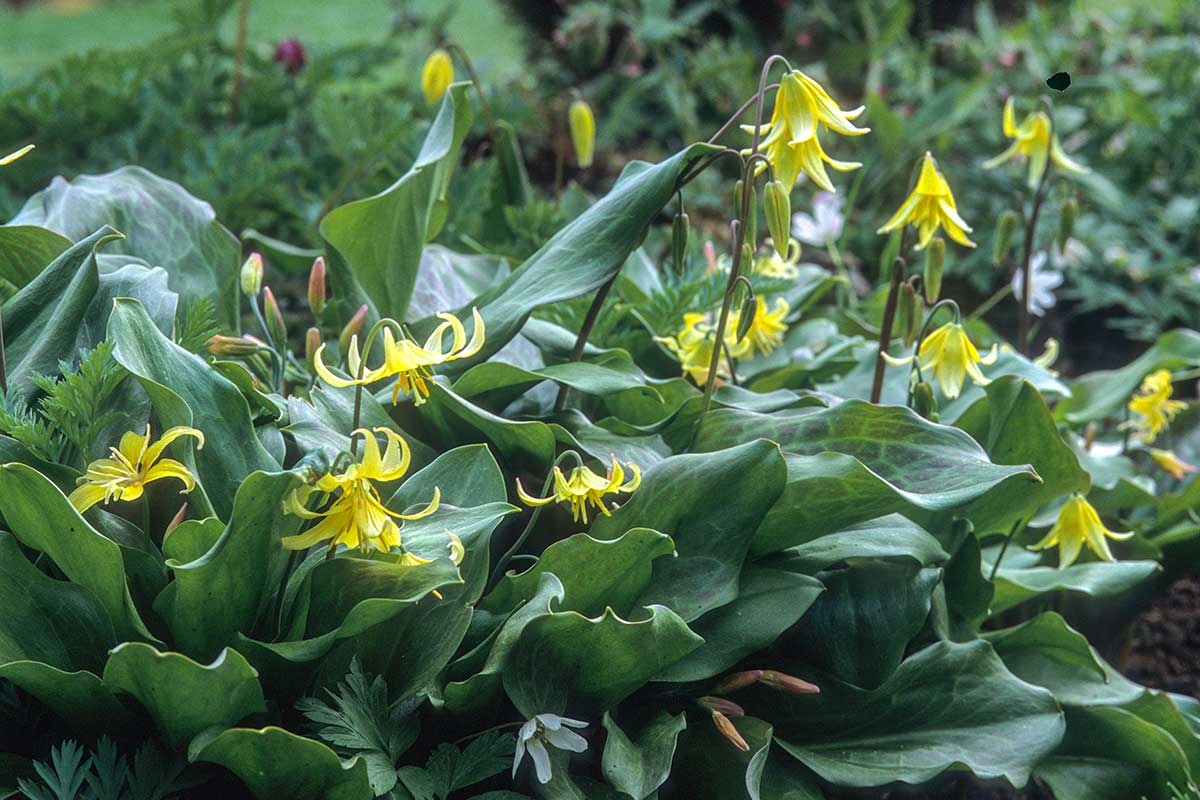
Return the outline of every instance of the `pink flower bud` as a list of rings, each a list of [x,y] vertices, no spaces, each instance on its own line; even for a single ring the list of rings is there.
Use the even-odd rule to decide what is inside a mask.
[[[724,738],[737,749],[743,752],[747,752],[751,749],[729,718],[719,712],[713,711],[712,718],[715,727],[720,734]]]
[[[711,711],[720,713],[731,718],[738,718],[744,716],[744,709],[738,704],[724,698],[709,696],[705,696],[698,699],[697,703],[703,707]]]
[[[360,334],[365,324],[368,309],[366,304],[362,304],[345,326],[342,331],[339,337],[339,348],[344,357],[349,351],[349,346],[351,338]]]
[[[326,267],[324,257],[320,256],[315,259],[310,272],[307,295],[309,305],[314,314],[320,316],[325,306],[327,298],[326,275]]]
[[[757,682],[763,677],[763,670],[748,670],[729,675],[719,681],[713,689],[713,694],[724,695],[745,688]]]
[[[818,686],[798,678],[782,673],[771,670],[763,671],[760,682],[769,687],[792,694],[800,695],[817,694],[821,691]]]
[[[278,42],[274,55],[274,61],[282,66],[285,72],[290,75],[297,73],[305,66],[307,58],[305,49],[299,40],[294,38],[288,38]]]

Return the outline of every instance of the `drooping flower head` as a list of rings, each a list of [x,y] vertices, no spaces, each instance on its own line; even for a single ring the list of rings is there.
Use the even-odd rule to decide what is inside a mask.
[[[979,385],[986,385],[991,381],[979,370],[979,365],[991,365],[997,357],[997,349],[995,345],[987,356],[981,356],[959,322],[949,322],[928,334],[919,347],[917,358],[920,370],[932,369],[943,394],[950,400],[958,397],[968,375]],[[884,354],[884,358],[895,366],[911,363],[913,357],[897,358]]]
[[[916,186],[905,202],[897,211],[876,233],[885,234],[910,223],[919,230],[918,250],[928,245],[939,227],[944,228],[950,238],[961,245],[968,247],[977,246],[965,235],[973,230],[958,214],[952,192],[944,176],[938,171],[932,154],[926,151]]]
[[[999,155],[985,162],[983,166],[989,169],[996,167],[1019,155],[1029,160],[1028,186],[1036,188],[1046,167],[1047,156],[1056,165],[1067,171],[1086,174],[1087,169],[1071,159],[1063,152],[1057,134],[1051,134],[1052,122],[1044,111],[1033,112],[1018,126],[1015,121],[1014,100],[1010,97],[1005,104],[1003,112],[1003,134],[1015,141]]]
[[[145,484],[164,478],[177,478],[184,483],[183,493],[191,492],[195,486],[195,478],[185,465],[173,459],[161,457],[167,446],[181,436],[191,436],[197,440],[197,449],[203,447],[204,437],[200,431],[190,427],[178,426],[167,429],[158,441],[151,443],[149,423],[144,434],[125,432],[117,447],[110,448],[111,457],[98,459],[90,463],[84,475],[78,479],[78,485],[69,496],[70,503],[81,513],[99,502],[132,501],[142,496]]]
[[[684,313],[682,329],[673,337],[654,337],[655,341],[664,345],[680,363],[683,374],[690,376],[697,385],[704,385],[707,381],[712,358],[715,339],[715,328],[708,314],[696,312]],[[728,378],[731,373],[730,366],[725,354],[721,354],[717,369],[717,377]]]
[[[1035,550],[1041,550],[1055,545],[1059,546],[1059,569],[1074,564],[1085,542],[1097,556],[1106,561],[1115,561],[1107,543],[1107,539],[1124,540],[1131,537],[1133,533],[1119,533],[1108,530],[1101,521],[1094,507],[1081,495],[1075,494],[1065,504],[1047,535],[1031,548]]]
[[[1173,451],[1151,448],[1149,452],[1155,464],[1178,480],[1183,480],[1186,474],[1196,472],[1198,467],[1179,458]]]
[[[731,311],[726,330],[726,339],[731,355],[736,359],[751,358],[757,353],[765,355],[781,345],[788,326],[784,321],[791,308],[784,297],[776,297],[774,311],[768,311],[767,302],[761,295],[756,300],[756,311],[746,335],[740,341],[736,341],[736,333],[740,322],[741,310]]]
[[[844,162],[831,159],[822,148],[817,135],[821,127],[846,136],[861,136],[871,130],[855,126],[852,121],[862,114],[864,106],[848,111],[842,110],[818,83],[800,71],[794,70],[782,76],[770,122],[762,128],[763,137],[759,146],[770,162],[775,177],[789,190],[794,186],[801,172],[805,173],[820,187],[829,192],[836,191],[825,169],[825,163],[839,171],[849,171],[863,166],[858,162]],[[752,135],[755,130],[755,125],[743,125],[742,129]],[[760,163],[755,172],[761,172],[766,166]],[[746,149],[742,155],[749,155],[752,150]]]
[[[385,506],[374,483],[398,480],[407,472],[411,459],[409,447],[402,437],[389,429],[380,427],[373,430],[386,436],[387,446],[382,456],[373,431],[359,428],[352,435],[362,437],[364,446],[361,459],[337,473],[326,473],[311,486],[306,486],[288,495],[284,504],[284,512],[304,518],[321,520],[304,532],[281,540],[286,549],[301,550],[328,540],[331,549],[339,545],[366,551],[373,549],[384,553],[401,546],[401,529],[395,520],[414,520],[428,516],[436,511],[440,503],[440,490],[435,487],[432,499],[423,509],[411,514],[394,512]],[[314,490],[337,495],[325,511],[309,511],[304,504]],[[405,563],[414,564],[427,562],[407,553]]]
[[[437,315],[442,321],[421,346],[406,337],[397,342],[390,327],[384,330],[384,357],[381,365],[372,369],[363,365],[364,356],[360,355],[357,335],[351,336],[347,357],[347,365],[351,378],[337,376],[323,363],[322,356],[325,344],[318,348],[314,358],[314,369],[325,382],[336,387],[367,385],[396,375],[397,381],[393,389],[393,405],[397,402],[401,391],[412,397],[415,405],[421,405],[429,395],[428,380],[432,378],[431,366],[473,356],[482,349],[485,338],[485,324],[477,309],[473,309],[474,329],[469,343],[462,322],[452,314],[442,312]],[[449,349],[444,349],[446,333],[453,334]],[[356,377],[362,367],[364,372],[361,379]]]
[[[1131,421],[1127,426],[1133,428],[1144,442],[1153,442],[1162,431],[1166,429],[1177,414],[1187,406],[1185,402],[1170,399],[1173,393],[1170,371],[1161,369],[1147,375],[1138,390],[1128,403],[1129,410],[1138,415],[1137,419]]]
[[[449,54],[445,49],[439,48],[431,52],[424,64],[421,77],[421,87],[427,103],[432,104],[440,100],[454,79],[453,64]]]
[[[552,502],[569,503],[573,520],[587,524],[589,505],[607,517],[611,513],[604,501],[605,496],[631,493],[637,489],[641,480],[641,472],[638,466],[632,463],[626,464],[633,475],[629,480],[625,480],[625,468],[620,465],[614,453],[611,457],[611,465],[603,477],[584,466],[575,467],[567,477],[558,466],[554,466],[553,479],[554,492],[549,496],[541,498],[528,495],[517,478],[516,490],[520,499],[528,506],[541,506]]]
[[[582,752],[587,749],[589,743],[582,737],[568,728],[586,728],[588,723],[552,714],[543,713],[535,716],[523,724],[518,732],[511,776],[515,777],[518,769],[527,751],[533,761],[537,778],[540,783],[545,784],[551,780],[552,774],[551,764],[546,745],[570,752]]]

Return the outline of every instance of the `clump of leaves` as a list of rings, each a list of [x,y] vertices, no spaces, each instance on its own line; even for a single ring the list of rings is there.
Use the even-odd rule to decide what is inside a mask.
[[[187,762],[183,759],[166,757],[157,747],[148,743],[140,748],[134,756],[132,767],[111,739],[103,736],[90,754],[76,741],[68,740],[51,749],[50,762],[37,761],[32,765],[39,780],[22,778],[18,782],[21,792],[31,800],[155,800],[161,800],[185,787],[180,779]]]

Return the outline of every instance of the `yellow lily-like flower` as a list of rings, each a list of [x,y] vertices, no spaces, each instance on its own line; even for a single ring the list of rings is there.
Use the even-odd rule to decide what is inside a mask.
[[[836,191],[825,169],[825,164],[839,171],[850,171],[863,166],[858,162],[844,162],[831,159],[822,148],[817,136],[820,126],[845,136],[859,136],[868,133],[871,129],[857,127],[852,123],[865,111],[865,105],[849,111],[841,109],[820,84],[798,70],[793,70],[782,77],[769,124],[762,129],[765,134],[759,145],[770,162],[775,177],[790,191],[803,171],[819,186],[829,192]],[[752,135],[756,129],[754,125],[743,125],[742,129]],[[756,174],[767,166],[759,162]],[[746,149],[741,154],[748,155],[753,151]]]
[[[978,384],[987,385],[990,381],[981,371],[978,365],[991,365],[997,357],[997,348],[995,344],[987,356],[982,357],[967,335],[962,325],[956,322],[949,322],[926,336],[919,348],[917,358],[921,371],[931,368],[945,397],[949,399],[957,398],[968,375]],[[885,353],[884,360],[894,365],[910,364],[914,357],[895,358]]]
[[[680,331],[673,337],[654,337],[654,340],[666,346],[680,363],[683,373],[691,377],[696,384],[704,386],[708,377],[715,339],[715,327],[707,314],[696,312],[684,313],[683,325]],[[717,378],[728,378],[731,372],[728,360],[723,353],[718,363]]]
[[[756,299],[756,311],[749,329],[740,342],[735,339],[740,320],[740,310],[731,311],[726,330],[726,339],[731,355],[735,358],[753,358],[756,352],[766,355],[783,343],[783,339],[788,327],[784,320],[791,308],[784,297],[775,298],[775,310],[768,312],[766,300],[759,295]]]
[[[352,434],[364,438],[362,460],[351,464],[341,473],[326,473],[312,486],[306,486],[288,495],[284,503],[284,512],[304,518],[322,520],[302,534],[283,538],[283,548],[300,551],[327,539],[331,550],[339,545],[366,551],[373,549],[384,553],[401,546],[401,530],[396,520],[414,520],[429,516],[439,508],[441,491],[435,487],[432,499],[423,509],[412,514],[403,514],[389,510],[383,503],[373,481],[396,481],[407,472],[411,459],[410,449],[402,437],[383,427],[373,429],[388,438],[386,449],[381,456],[376,438],[370,429],[356,429]],[[339,494],[325,511],[309,511],[303,504],[314,491]],[[402,563],[409,566],[429,562],[406,552]]]
[[[752,274],[783,280],[795,280],[799,275],[798,265],[801,255],[801,243],[794,237],[788,241],[785,256],[781,257],[774,247],[770,248],[766,254],[755,258],[752,267]]]
[[[173,459],[161,457],[167,446],[181,436],[191,436],[197,439],[197,449],[204,447],[204,436],[199,430],[184,426],[173,427],[164,432],[159,440],[151,444],[149,423],[145,433],[125,432],[116,448],[110,448],[111,458],[102,458],[89,463],[85,474],[78,479],[78,485],[69,496],[69,501],[81,514],[99,502],[128,501],[136,500],[143,495],[145,484],[164,478],[176,478],[185,483],[183,493],[191,492],[195,486],[195,478],[185,465]]]
[[[590,105],[582,99],[576,99],[569,105],[568,120],[571,137],[576,156],[576,163],[582,170],[591,166],[593,162],[596,131],[595,119]]]
[[[1005,104],[1003,112],[1003,134],[1015,141],[1001,154],[985,162],[983,166],[989,169],[996,167],[1019,155],[1029,158],[1028,186],[1035,189],[1046,167],[1047,156],[1056,165],[1065,170],[1077,173],[1087,173],[1087,169],[1071,159],[1063,152],[1057,134],[1051,135],[1052,124],[1048,115],[1043,111],[1032,112],[1019,126],[1015,123],[1014,100],[1010,97]]]
[[[34,149],[36,145],[29,144],[14,152],[0,158],[0,166],[5,166],[14,162]]]
[[[445,49],[437,48],[429,55],[424,63],[421,78],[421,87],[427,103],[432,104],[440,100],[454,80],[453,64],[449,54]]]
[[[943,227],[950,239],[968,248],[977,246],[965,235],[973,230],[958,214],[952,192],[943,175],[938,171],[932,154],[926,151],[916,186],[905,202],[887,222],[876,231],[881,235],[910,223],[919,229],[919,239],[917,249],[922,249],[928,245],[939,227]]]
[[[1151,448],[1149,452],[1152,459],[1159,467],[1179,480],[1183,480],[1186,474],[1196,472],[1197,467],[1179,458],[1173,451]]]
[[[438,317],[443,320],[421,346],[406,338],[396,342],[390,327],[384,330],[384,363],[373,369],[365,368],[361,379],[355,377],[363,365],[363,358],[360,354],[357,334],[351,338],[347,356],[347,365],[351,378],[344,378],[333,373],[322,360],[325,343],[315,351],[313,365],[316,372],[326,383],[339,388],[358,385],[367,385],[388,377],[399,376],[393,390],[392,402],[396,405],[401,391],[412,397],[415,405],[422,405],[430,394],[427,381],[433,377],[430,367],[447,362],[472,356],[482,349],[485,338],[485,324],[477,309],[473,309],[474,331],[468,343],[464,325],[452,314],[439,312]],[[453,338],[448,352],[443,350],[444,339],[447,332],[452,333]]]
[[[606,506],[603,498],[610,494],[632,493],[641,483],[641,470],[636,464],[628,463],[628,468],[633,474],[629,481],[625,482],[625,470],[612,454],[611,464],[605,476],[600,476],[584,465],[573,469],[568,477],[564,475],[560,467],[554,466],[554,493],[547,497],[540,498],[529,495],[523,488],[518,478],[516,482],[516,491],[522,502],[532,507],[545,505],[552,502],[569,503],[574,521],[588,523],[588,505],[598,509],[604,516],[610,516],[611,512]]]
[[[1124,540],[1132,537],[1133,533],[1118,533],[1106,529],[1094,507],[1081,495],[1075,494],[1065,504],[1047,535],[1030,549],[1041,550],[1055,545],[1059,546],[1059,569],[1075,563],[1084,543],[1100,558],[1110,562],[1115,560],[1107,544],[1107,539]]]
[[[1170,399],[1173,393],[1170,371],[1163,369],[1149,374],[1144,379],[1139,389],[1127,404],[1129,410],[1139,415],[1139,419],[1126,423],[1125,427],[1133,428],[1145,443],[1153,442],[1161,431],[1165,430],[1176,415],[1188,405],[1184,402]]]

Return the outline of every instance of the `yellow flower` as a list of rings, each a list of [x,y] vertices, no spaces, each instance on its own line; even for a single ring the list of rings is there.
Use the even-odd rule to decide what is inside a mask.
[[[130,431],[123,435],[117,448],[110,448],[112,458],[102,458],[91,462],[68,499],[81,514],[101,500],[106,503],[123,500],[132,501],[142,496],[145,484],[160,479],[174,477],[184,482],[184,493],[191,492],[195,486],[195,478],[185,465],[173,459],[161,457],[167,446],[180,436],[191,436],[197,439],[197,449],[204,447],[204,435],[192,427],[178,426],[168,429],[157,442],[150,444],[150,427],[147,423],[145,435]]]
[[[618,462],[614,453],[611,457],[611,464],[605,476],[600,476],[585,466],[575,467],[567,478],[558,465],[554,469],[554,493],[546,498],[537,498],[526,493],[518,478],[516,482],[516,490],[520,499],[528,506],[541,506],[552,502],[569,503],[574,521],[588,523],[588,505],[593,506],[606,516],[611,514],[603,499],[608,494],[632,493],[640,485],[641,473],[637,465],[629,462],[628,467],[633,474],[629,481],[625,482],[625,470]]]
[[[421,79],[421,87],[427,103],[432,104],[440,100],[454,79],[453,65],[449,53],[441,47],[433,51],[427,58],[423,67]]]
[[[786,248],[786,257],[781,257],[774,247],[770,248],[766,254],[755,259],[752,266],[752,274],[784,280],[794,280],[800,275],[797,265],[801,256],[801,244],[796,238],[790,238]]]
[[[1128,404],[1129,410],[1139,415],[1138,419],[1125,424],[1138,432],[1142,440],[1148,443],[1153,442],[1160,432],[1164,430],[1178,413],[1186,407],[1186,403],[1170,399],[1173,392],[1170,372],[1164,369],[1151,373],[1145,377],[1138,391],[1130,400]]]
[[[952,322],[942,326],[926,336],[919,349],[917,357],[921,370],[932,368],[943,394],[949,399],[957,398],[968,375],[978,384],[987,385],[990,381],[979,369],[978,364],[988,365],[993,364],[997,356],[997,349],[995,345],[987,356],[981,357],[960,323]],[[911,364],[912,356],[897,359],[885,353],[883,358],[893,365]]]
[[[863,166],[858,162],[843,162],[832,159],[822,149],[817,135],[821,125],[837,133],[848,136],[861,136],[871,130],[855,126],[852,121],[861,115],[865,107],[843,111],[820,85],[802,72],[794,70],[781,78],[770,123],[762,128],[764,135],[759,145],[772,166],[775,176],[789,192],[804,171],[819,186],[829,192],[836,191],[825,169],[825,163],[839,171],[849,171]],[[753,135],[756,126],[743,124],[743,130]],[[766,168],[761,162],[757,165],[756,174]],[[752,150],[746,149],[742,155],[749,155]]]
[[[1178,480],[1183,480],[1186,474],[1196,472],[1197,467],[1181,459],[1171,451],[1151,448],[1149,452],[1153,461],[1162,469],[1170,474]]]
[[[1077,173],[1086,173],[1087,169],[1071,159],[1063,152],[1057,135],[1051,135],[1051,122],[1044,110],[1031,113],[1018,127],[1015,121],[1014,102],[1011,96],[1006,102],[1003,113],[1003,133],[1015,141],[1001,154],[985,162],[983,166],[990,169],[1006,162],[1019,154],[1029,159],[1028,185],[1035,189],[1045,169],[1047,156],[1058,166],[1065,170]]]
[[[36,145],[29,144],[10,154],[0,158],[0,166],[5,166],[14,162],[34,149]]]
[[[737,359],[752,358],[756,351],[764,355],[783,344],[783,337],[788,328],[784,320],[790,310],[788,302],[782,297],[776,298],[774,311],[768,312],[766,300],[759,295],[756,299],[756,311],[747,334],[740,342],[735,340],[740,318],[740,310],[732,311],[727,324],[726,341],[732,356]]]
[[[485,337],[485,324],[477,310],[473,308],[474,330],[468,343],[464,325],[453,314],[441,313],[437,315],[442,321],[421,347],[408,338],[396,341],[390,328],[384,329],[384,359],[380,366],[373,369],[365,368],[362,379],[356,378],[363,360],[359,352],[357,334],[351,338],[347,358],[347,364],[351,379],[343,378],[335,374],[323,363],[322,356],[326,344],[321,345],[314,355],[314,369],[326,383],[341,388],[357,385],[367,385],[388,377],[398,376],[393,392],[393,405],[397,402],[401,391],[411,396],[417,406],[424,403],[430,392],[426,382],[433,377],[430,367],[447,362],[472,356],[482,349]],[[448,351],[442,351],[446,332],[452,333],[453,339]]]
[[[331,549],[339,545],[366,551],[374,549],[385,553],[401,545],[400,527],[395,520],[414,520],[428,516],[436,511],[440,503],[440,490],[435,487],[432,499],[424,508],[412,515],[394,512],[385,507],[373,482],[398,480],[407,472],[411,458],[409,447],[402,437],[386,428],[375,428],[375,432],[383,433],[388,440],[386,449],[381,457],[377,441],[371,430],[358,428],[353,434],[364,439],[363,455],[359,462],[350,464],[342,473],[326,473],[311,487],[304,487],[290,494],[284,504],[284,512],[304,518],[321,520],[303,534],[283,538],[282,543],[285,549],[301,550],[329,539]],[[313,491],[329,493],[339,492],[327,510],[317,512],[306,510],[304,503]],[[406,552],[402,564],[416,565],[427,561]]]
[[[583,99],[577,99],[570,104],[568,116],[569,126],[576,157],[577,164],[582,170],[591,166],[593,162],[596,129],[594,116],[591,107]]]
[[[963,246],[972,247],[977,246],[965,235],[973,229],[959,216],[951,190],[943,175],[938,171],[931,153],[926,152],[916,187],[902,206],[876,233],[884,234],[911,222],[919,231],[919,241],[917,249],[923,249],[931,240],[939,227],[944,227],[948,236]]]
[[[1105,539],[1125,540],[1131,537],[1133,533],[1116,533],[1105,528],[1093,506],[1081,495],[1075,494],[1065,503],[1049,533],[1031,548],[1035,550],[1042,550],[1057,544],[1059,548],[1059,569],[1063,568],[1075,562],[1085,542],[1093,552],[1105,561],[1115,561]]]
[[[666,346],[681,364],[683,373],[691,377],[700,386],[706,383],[712,358],[715,339],[715,327],[707,314],[695,312],[684,313],[683,328],[674,337],[654,337],[656,341]],[[728,360],[723,353],[718,363],[717,377],[727,377],[731,374]]]

